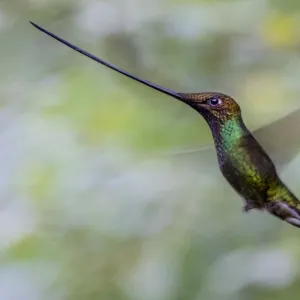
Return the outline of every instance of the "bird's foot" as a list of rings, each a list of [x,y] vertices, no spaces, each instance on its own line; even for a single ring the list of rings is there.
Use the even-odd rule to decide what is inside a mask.
[[[244,213],[246,213],[250,210],[255,209],[261,209],[261,206],[256,203],[251,201],[252,202],[247,202],[242,209],[243,214]]]

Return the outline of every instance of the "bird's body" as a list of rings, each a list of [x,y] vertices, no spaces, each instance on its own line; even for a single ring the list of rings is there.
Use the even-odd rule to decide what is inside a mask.
[[[133,75],[109,63],[70,43],[36,24],[31,23],[37,28],[62,43],[80,53],[128,77],[163,93],[173,97],[187,104],[199,112],[209,125],[213,136],[217,154],[220,169],[223,175],[239,195],[244,198],[245,202],[244,211],[248,211],[252,209],[257,209],[266,210],[270,213],[291,224],[300,228],[300,202],[285,185],[278,176],[275,166],[270,158],[262,147],[252,135],[243,122],[239,105],[230,97],[224,94],[218,93],[196,93],[190,94],[178,93]]]
[[[200,112],[207,122],[210,127],[213,136],[220,169],[225,178],[239,195],[243,197],[245,201],[244,211],[246,212],[252,209],[266,210],[272,214],[296,226],[300,227],[300,203],[294,195],[285,185],[278,176],[275,166],[268,155],[244,124],[238,104],[230,97],[226,95],[218,93],[201,93],[197,94],[181,94],[189,101],[193,101],[188,104]],[[211,106],[207,107],[208,111],[202,110],[199,111],[199,105],[193,103],[205,103],[214,99],[220,103],[216,105],[214,111]]]

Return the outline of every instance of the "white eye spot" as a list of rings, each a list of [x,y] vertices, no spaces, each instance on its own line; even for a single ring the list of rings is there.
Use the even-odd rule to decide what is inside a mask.
[[[212,106],[222,105],[220,104],[222,104],[222,100],[220,98],[214,97],[209,99],[205,102],[209,105]]]

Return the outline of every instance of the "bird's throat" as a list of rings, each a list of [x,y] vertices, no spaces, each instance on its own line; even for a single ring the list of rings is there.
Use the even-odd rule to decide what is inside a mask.
[[[225,148],[222,150],[229,150],[236,146],[239,142],[243,136],[249,135],[250,133],[246,127],[241,117],[239,116],[234,116],[221,122],[212,122],[209,124],[210,126],[215,143],[215,146]]]

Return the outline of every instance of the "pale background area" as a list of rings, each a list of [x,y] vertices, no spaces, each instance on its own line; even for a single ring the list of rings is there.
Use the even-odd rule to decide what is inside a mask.
[[[181,0],[74,1],[70,0],[0,0],[0,7],[0,256],[0,300],[29,300],[222,300],[298,300],[300,296],[300,230],[261,212],[241,213],[243,202],[225,182],[217,170],[216,160],[202,164],[206,157],[173,155],[168,152],[210,145],[212,141],[208,127],[198,114],[187,106],[129,80],[75,53],[38,31],[29,24],[31,20],[93,53],[141,77],[181,92],[219,91],[232,95],[241,104],[245,121],[250,129],[255,129],[299,108],[300,74],[300,0],[197,1]],[[281,175],[295,194],[300,196],[300,159],[296,157]]]

